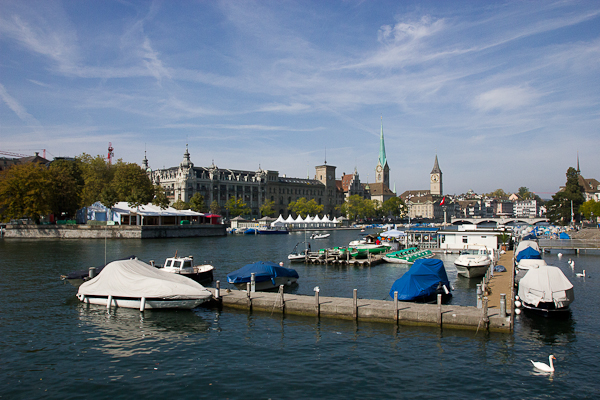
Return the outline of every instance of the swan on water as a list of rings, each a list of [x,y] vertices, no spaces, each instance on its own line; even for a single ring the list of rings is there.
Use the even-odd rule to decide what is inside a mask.
[[[556,357],[554,355],[550,355],[549,358],[549,363],[550,365],[540,362],[536,362],[532,360],[530,360],[535,368],[541,371],[546,372],[554,372],[555,370],[553,364],[553,360],[556,360]]]
[[[576,273],[576,276],[579,277],[585,277],[586,271],[584,270],[583,269],[582,273]]]

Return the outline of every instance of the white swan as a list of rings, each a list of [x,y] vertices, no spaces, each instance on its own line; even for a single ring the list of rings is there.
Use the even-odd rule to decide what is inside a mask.
[[[586,271],[584,270],[583,269],[582,273],[576,273],[575,275],[578,277],[585,277]]]
[[[546,372],[554,372],[555,370],[554,366],[553,365],[553,360],[556,360],[556,357],[554,355],[550,355],[549,358],[549,363],[550,365],[540,362],[536,362],[532,360],[530,360],[535,368],[541,371]]]

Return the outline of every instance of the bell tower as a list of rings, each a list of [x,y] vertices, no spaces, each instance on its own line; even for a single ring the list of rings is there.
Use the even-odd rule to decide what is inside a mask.
[[[389,172],[390,168],[387,162],[384,140],[383,129],[382,123],[381,122],[380,145],[380,149],[379,154],[378,163],[375,170],[376,172],[376,183],[384,183],[389,189]]]
[[[437,154],[435,158],[434,166],[430,174],[430,194],[433,196],[442,196],[443,192],[442,176],[442,172],[439,167]]]

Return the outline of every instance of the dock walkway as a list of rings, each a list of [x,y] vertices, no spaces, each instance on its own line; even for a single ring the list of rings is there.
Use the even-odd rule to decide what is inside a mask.
[[[214,300],[208,305],[273,313],[336,318],[343,319],[395,323],[401,325],[434,326],[453,329],[461,329],[507,333],[512,331],[512,322],[510,317],[500,317],[500,310],[452,305],[424,304],[379,300],[359,299],[354,291],[354,298],[326,297],[320,297],[318,292],[313,296],[266,292],[250,292],[239,290],[219,290],[215,288],[206,288],[212,291]]]
[[[514,294],[513,295],[514,281],[514,272],[513,251],[509,251],[499,257],[497,264],[505,267],[507,271],[505,272],[494,272],[489,281],[487,286],[488,306],[490,308],[500,309],[500,302],[501,294],[505,294],[506,302],[506,307],[507,313],[511,313]]]

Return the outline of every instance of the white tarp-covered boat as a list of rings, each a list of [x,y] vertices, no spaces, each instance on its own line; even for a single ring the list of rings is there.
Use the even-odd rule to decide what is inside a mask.
[[[569,306],[574,300],[574,296],[573,285],[557,266],[539,266],[536,268],[532,268],[528,270],[524,277],[519,280],[518,294],[526,310],[533,311],[539,314],[547,316],[562,314],[569,311]]]
[[[100,274],[93,279],[82,284],[79,288],[77,296],[84,303],[131,308],[147,309],[166,308],[182,308],[191,309],[211,298],[211,293],[200,284],[186,277],[159,270],[137,259],[113,261],[105,266]]]

